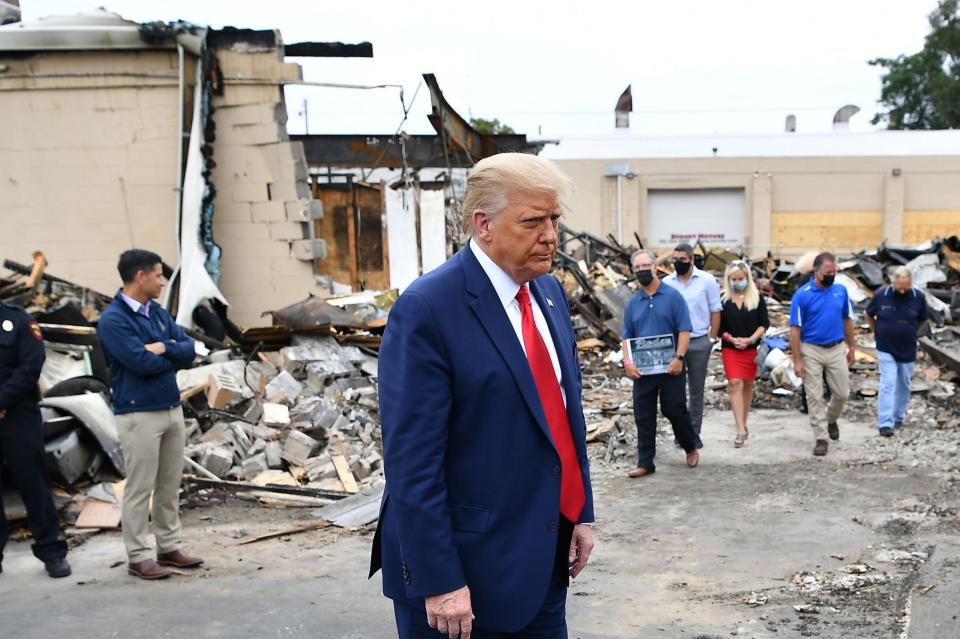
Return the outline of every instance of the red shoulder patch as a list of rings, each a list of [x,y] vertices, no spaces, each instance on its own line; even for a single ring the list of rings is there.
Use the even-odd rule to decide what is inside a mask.
[[[36,340],[41,341],[43,339],[41,331],[37,322],[35,321],[31,321],[28,323],[28,327],[31,333]]]

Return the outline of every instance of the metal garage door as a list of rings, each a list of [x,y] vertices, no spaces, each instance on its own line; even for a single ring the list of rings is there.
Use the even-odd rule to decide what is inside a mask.
[[[745,225],[745,191],[740,188],[719,188],[715,189],[660,189],[648,191],[647,208],[648,226],[647,241],[652,247],[671,248],[681,241],[687,241],[693,244],[698,240],[708,246],[738,247],[744,243]]]

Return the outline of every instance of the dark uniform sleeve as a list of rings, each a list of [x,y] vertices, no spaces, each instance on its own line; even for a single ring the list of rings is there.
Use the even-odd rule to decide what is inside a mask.
[[[37,391],[37,385],[45,358],[45,351],[42,337],[39,327],[34,319],[25,312],[20,312],[17,317],[15,330],[17,335],[16,346],[17,360],[12,368],[10,376],[0,387],[0,409],[8,409],[21,401],[26,397],[35,395]]]

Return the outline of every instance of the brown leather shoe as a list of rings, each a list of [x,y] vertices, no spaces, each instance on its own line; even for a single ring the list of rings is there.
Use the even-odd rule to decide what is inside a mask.
[[[203,564],[203,559],[188,556],[181,549],[165,553],[158,553],[157,562],[162,565],[168,566],[172,566],[180,568],[188,568],[197,567]]]
[[[167,578],[173,573],[169,570],[162,567],[154,560],[150,559],[137,562],[132,562],[128,564],[128,574],[147,580],[153,580]]]
[[[698,466],[699,460],[699,454],[697,450],[693,450],[693,451],[686,453],[686,458],[687,464],[689,468],[694,468]]]
[[[653,474],[655,472],[642,467],[638,467],[628,472],[628,476],[631,478],[641,478]]]

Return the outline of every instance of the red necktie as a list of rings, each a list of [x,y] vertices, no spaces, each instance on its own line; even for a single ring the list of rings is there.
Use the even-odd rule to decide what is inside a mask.
[[[548,350],[536,325],[527,286],[523,285],[515,297],[520,305],[522,320],[522,333],[525,350],[556,450],[561,460],[561,478],[560,513],[570,521],[576,523],[585,502],[585,495],[582,476],[560,387]]]

